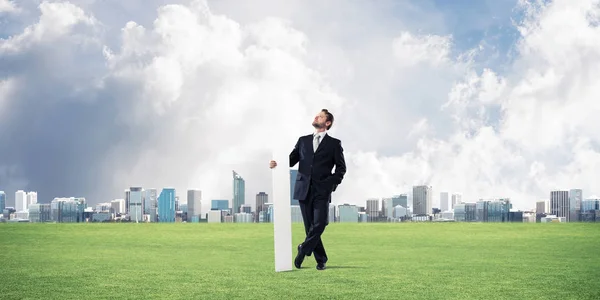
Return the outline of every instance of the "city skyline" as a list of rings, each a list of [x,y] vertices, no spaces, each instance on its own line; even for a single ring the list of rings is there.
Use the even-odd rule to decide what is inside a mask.
[[[126,222],[145,223],[149,222],[170,223],[180,222],[205,223],[268,223],[273,222],[273,202],[268,200],[268,194],[261,192],[256,195],[256,211],[251,206],[243,203],[237,211],[230,205],[235,200],[211,200],[210,209],[203,212],[196,209],[201,200],[196,196],[202,191],[188,190],[187,199],[181,199],[173,188],[163,188],[156,200],[156,189],[145,190],[139,187],[133,187],[125,190],[125,199],[117,199],[91,207],[83,197],[54,198],[50,203],[35,203],[36,193],[19,191],[15,195],[23,209],[18,211],[11,207],[4,207],[5,192],[0,191],[0,222],[30,222],[37,223],[56,222],[61,223],[86,222]],[[364,206],[346,203],[342,204],[330,203],[329,208],[329,222],[377,222],[515,222],[519,223],[578,222],[600,222],[600,199],[582,199],[582,189],[573,189],[566,191],[550,191],[550,200],[537,201],[534,209],[524,210],[515,209],[509,198],[480,199],[476,201],[460,201],[457,197],[451,201],[444,192],[440,194],[440,199],[444,199],[451,208],[443,211],[435,207],[429,212],[424,212],[423,207],[431,207],[430,186],[414,186],[416,193],[412,205],[408,205],[408,196],[404,194],[380,199],[367,199]],[[291,204],[291,222],[302,223],[302,217],[299,205]],[[239,176],[234,176],[234,185]]]
[[[417,185],[412,187],[410,192],[400,192],[389,195],[384,195],[363,199],[345,200],[332,197],[332,203],[336,205],[347,204],[366,207],[366,203],[371,199],[377,200],[380,206],[386,200],[394,197],[406,195],[407,206],[414,210],[413,205],[417,205],[417,214],[430,213],[435,208],[445,212],[444,207],[451,208],[457,203],[474,203],[478,201],[489,199],[510,199],[512,205],[515,210],[526,211],[535,211],[539,201],[552,201],[560,193],[564,194],[560,205],[573,206],[579,206],[582,200],[600,199],[595,193],[586,194],[582,189],[575,188],[571,189],[551,189],[547,198],[541,197],[523,206],[516,206],[513,198],[507,196],[481,197],[473,199],[464,199],[460,193],[448,191],[436,191],[434,187],[425,185]],[[239,205],[248,205],[254,210],[258,209],[254,198],[262,194],[268,197],[272,192],[258,191],[247,198],[248,192],[243,194],[247,196],[239,196],[239,190],[245,190],[245,179],[233,169],[233,187],[231,196],[212,199],[206,199],[202,198],[203,189],[185,189],[181,192],[187,196],[183,201],[191,197],[200,197],[201,211],[211,210],[211,201],[227,201],[233,213],[239,212]],[[146,189],[142,187],[126,188],[123,198],[116,197],[107,200],[94,202],[83,196],[69,196],[53,197],[46,201],[38,202],[38,191],[31,191],[19,190],[14,193],[12,207],[17,208],[17,197],[27,199],[28,203],[48,203],[55,198],[68,197],[79,197],[86,198],[88,204],[92,206],[99,204],[121,199],[126,200],[130,195],[130,189],[134,189],[139,195],[135,194],[137,199],[145,193]],[[298,201],[293,198],[294,179],[296,171],[291,169],[289,173],[290,179],[290,205],[298,205]],[[0,189],[0,201],[9,208],[11,203],[6,191]],[[177,189],[167,186],[158,189],[160,195],[163,190],[172,190],[175,194]],[[578,191],[577,200],[571,200],[573,191]],[[157,189],[149,186],[148,191],[152,191],[155,198]],[[32,202],[29,194],[34,194]],[[140,198],[137,203],[141,203],[144,198]],[[415,190],[417,194],[417,201],[415,202]]]

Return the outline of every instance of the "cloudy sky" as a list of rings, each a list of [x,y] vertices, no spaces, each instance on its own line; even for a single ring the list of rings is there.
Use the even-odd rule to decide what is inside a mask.
[[[205,209],[211,199],[231,199],[233,169],[246,178],[247,199],[253,206],[256,192],[271,190],[271,173],[267,166],[273,151],[290,151],[298,136],[310,133],[312,117],[322,108],[329,108],[337,118],[330,134],[342,140],[348,166],[347,177],[334,195],[334,202],[364,205],[367,198],[411,192],[413,185],[432,184],[437,207],[440,191],[461,193],[466,202],[482,198],[511,197],[516,208],[529,209],[555,189],[583,188],[585,198],[599,193],[600,149],[600,0],[513,1],[503,0],[413,0],[349,1],[261,0],[257,1],[77,0],[64,1],[0,0],[0,190],[5,190],[12,205],[16,189],[37,190],[40,203],[61,196],[85,196],[91,204],[123,198],[123,190],[130,186],[165,187],[202,189]]]

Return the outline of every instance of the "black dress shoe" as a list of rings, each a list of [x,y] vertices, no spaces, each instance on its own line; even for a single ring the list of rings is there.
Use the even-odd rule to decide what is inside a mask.
[[[300,269],[305,256],[305,255],[302,250],[302,246],[300,243],[297,248],[298,252],[295,258],[294,263],[295,267],[299,269]]]
[[[324,263],[318,263],[316,267],[317,270],[325,270],[326,268],[326,264]]]

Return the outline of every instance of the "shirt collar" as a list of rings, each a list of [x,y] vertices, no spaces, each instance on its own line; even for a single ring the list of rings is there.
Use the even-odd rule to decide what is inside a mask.
[[[327,134],[327,130],[320,132],[316,132],[316,131],[313,133],[313,137],[316,137],[314,136],[319,135],[321,139]]]

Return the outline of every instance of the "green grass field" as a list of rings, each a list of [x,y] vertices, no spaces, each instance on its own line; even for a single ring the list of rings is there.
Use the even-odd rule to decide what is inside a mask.
[[[331,224],[325,232],[324,243],[329,255],[328,270],[316,271],[314,257],[307,257],[302,269],[279,273],[274,273],[273,224],[14,224],[0,224],[0,256],[1,262],[0,299],[600,299],[600,224],[525,224],[461,223]],[[294,224],[294,246],[303,239],[303,230],[300,224]]]

